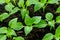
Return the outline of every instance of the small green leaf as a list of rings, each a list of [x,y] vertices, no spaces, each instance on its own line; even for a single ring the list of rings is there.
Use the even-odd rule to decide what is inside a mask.
[[[55,4],[56,3],[57,5],[59,0],[48,0],[48,3],[51,4]]]
[[[12,29],[8,28],[7,33],[8,38],[9,37],[13,36],[17,36],[15,31]]]
[[[34,7],[34,12],[38,11],[40,8],[44,6],[41,2],[37,2]]]
[[[0,16],[0,21],[2,21],[9,17],[8,13],[2,13]]]
[[[24,0],[19,0],[18,5],[20,7],[24,7]]]
[[[56,11],[56,13],[60,13],[60,6],[59,6]]]
[[[4,1],[8,4],[10,1],[11,0],[6,0]]]
[[[53,19],[52,21],[48,21],[48,24],[52,27],[54,27],[55,21]]]
[[[26,26],[25,25],[24,30],[26,36],[32,31],[33,27],[31,26]]]
[[[11,3],[9,3],[5,6],[5,10],[11,12],[13,7],[15,6]]]
[[[47,24],[45,20],[41,20],[38,24],[34,25],[35,27],[40,28],[44,28],[48,25]]]
[[[0,34],[7,33],[7,28],[5,27],[1,27],[0,30]]]
[[[51,13],[46,13],[46,16],[45,16],[48,21],[53,19],[53,14]]]
[[[54,35],[50,33],[49,33],[45,35],[42,40],[52,40]]]
[[[60,16],[57,16],[56,19],[56,23],[60,23]]]
[[[6,35],[0,35],[0,40],[6,40],[7,36],[6,38]]]
[[[27,13],[28,15],[29,13],[29,11],[25,9],[22,9],[21,12],[22,18],[23,20]]]
[[[17,22],[16,26],[13,27],[14,30],[20,30],[24,27],[23,26],[21,22]]]
[[[8,24],[10,28],[14,28],[16,26],[17,22],[17,19],[19,18],[16,18],[12,19],[10,22],[9,20],[9,24]]]
[[[0,4],[1,4],[5,3],[5,0],[0,0]]]
[[[41,16],[33,16],[35,17],[31,18],[35,20],[34,23],[35,24],[39,23],[41,20]]]
[[[20,36],[18,37],[13,37],[14,40],[24,40],[24,38]]]
[[[30,16],[26,14],[25,19],[25,24],[28,25],[32,25],[34,23],[34,19],[30,18]]]
[[[60,26],[58,26],[55,32],[55,38],[60,39]]]
[[[29,5],[35,4],[39,1],[37,0],[27,0],[26,2],[26,6],[31,6]]]
[[[17,12],[19,9],[18,7],[14,7],[16,8],[12,9],[11,13],[8,14],[11,15]]]

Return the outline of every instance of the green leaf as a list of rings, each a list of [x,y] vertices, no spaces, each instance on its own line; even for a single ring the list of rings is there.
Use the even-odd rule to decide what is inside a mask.
[[[32,25],[34,23],[34,19],[30,18],[30,16],[26,14],[25,19],[25,24],[28,25]]]
[[[2,21],[9,17],[8,13],[2,13],[0,16],[0,21]]]
[[[11,3],[9,3],[5,6],[5,10],[11,12],[13,7],[15,6]]]
[[[57,16],[56,19],[56,23],[60,23],[60,16]]]
[[[59,6],[56,11],[56,13],[60,13],[60,6]]]
[[[6,0],[4,1],[8,4],[10,1],[11,0]]]
[[[50,33],[49,33],[45,35],[42,40],[52,40],[54,35]]]
[[[60,26],[58,26],[55,32],[55,38],[60,39]]]
[[[53,19],[52,21],[48,21],[48,24],[52,27],[54,27],[55,21]]]
[[[13,36],[17,36],[15,31],[12,29],[8,28],[7,33],[8,38],[9,37]]]
[[[41,3],[46,4],[47,2],[47,0],[41,0]]]
[[[5,0],[0,0],[0,4],[1,4],[5,3]]]
[[[29,11],[25,9],[22,9],[21,12],[22,18],[23,20],[27,13],[28,15],[29,13]]]
[[[26,6],[31,6],[29,5],[35,4],[39,1],[37,0],[27,0],[26,2]]]
[[[14,7],[16,8],[12,9],[11,13],[8,14],[11,15],[17,12],[19,9],[18,7]]]
[[[17,22],[17,19],[19,18],[16,18],[12,19],[10,22],[9,20],[9,24],[8,24],[10,28],[14,28],[16,26]]]
[[[55,4],[56,3],[57,5],[59,0],[48,0],[48,3],[51,4]]]
[[[31,26],[26,26],[25,25],[24,30],[26,36],[32,31],[33,27]]]
[[[19,0],[18,5],[20,7],[24,7],[24,0]]]
[[[51,13],[46,13],[46,15],[45,16],[48,21],[53,19],[53,14]]]
[[[24,27],[23,26],[21,22],[17,22],[16,26],[13,27],[14,30],[20,30]]]
[[[14,40],[24,40],[24,38],[20,36],[18,37],[13,37]]]
[[[38,10],[44,6],[41,2],[37,2],[34,7],[34,12],[38,11]]]
[[[41,20],[41,16],[33,16],[35,17],[31,18],[35,20],[34,23],[35,24],[39,23]]]
[[[7,28],[5,27],[1,27],[0,30],[0,34],[7,33]]]
[[[6,35],[0,35],[0,40],[6,40],[7,36],[6,38]]]
[[[47,24],[45,20],[41,20],[38,24],[34,25],[35,27],[40,28],[44,28],[48,25]]]

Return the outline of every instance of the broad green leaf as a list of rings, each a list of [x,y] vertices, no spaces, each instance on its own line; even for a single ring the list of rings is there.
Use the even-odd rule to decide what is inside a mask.
[[[5,3],[5,0],[0,0],[0,4],[1,4]]]
[[[10,1],[11,0],[6,0],[4,1],[8,4]]]
[[[8,24],[10,28],[14,28],[17,24],[17,19],[19,18],[16,18],[12,19],[10,22],[9,20],[9,24]]]
[[[56,18],[56,22],[59,23],[60,23],[60,16],[57,16]]]
[[[41,20],[41,16],[34,16],[33,19],[35,20],[34,23],[35,24],[39,23]]]
[[[5,10],[11,12],[13,7],[15,6],[11,3],[9,3],[5,6]]]
[[[56,13],[60,13],[60,6],[59,6],[56,11]]]
[[[34,19],[30,18],[30,16],[26,14],[25,19],[25,24],[28,25],[32,25],[34,23]]]
[[[22,18],[23,20],[27,13],[28,15],[29,13],[29,11],[25,9],[22,9],[21,12]]]
[[[26,6],[29,6],[33,4],[35,4],[40,0],[27,0],[26,2]]]
[[[19,9],[18,7],[14,7],[16,8],[12,9],[11,13],[8,14],[11,15],[17,12]]]
[[[24,38],[20,36],[16,37],[13,37],[14,40],[24,40]]]
[[[7,33],[7,28],[5,27],[1,27],[0,30],[0,34]]]
[[[55,32],[55,37],[56,39],[60,39],[60,26],[58,26]]]
[[[47,24],[45,20],[41,20],[38,24],[34,25],[35,27],[40,28],[44,28],[48,25]]]
[[[52,40],[54,35],[51,33],[49,33],[45,35],[42,40]]]
[[[8,28],[7,33],[8,38],[9,37],[13,36],[17,36],[15,31],[12,29]]]
[[[24,0],[19,0],[18,5],[20,7],[24,7]]]
[[[13,27],[14,30],[20,30],[24,27],[23,26],[21,22],[17,22],[16,26]]]
[[[2,21],[9,17],[8,13],[2,13],[0,16],[0,21]]]
[[[52,21],[48,21],[48,25],[51,25],[49,26],[54,27],[55,21],[53,19]]]
[[[37,2],[34,7],[34,12],[38,11],[40,8],[44,6],[41,2]]]
[[[33,27],[31,26],[26,26],[25,25],[24,30],[26,36],[32,31]]]
[[[6,35],[0,35],[0,40],[6,40],[7,36],[6,38]]]
[[[48,0],[48,3],[51,4],[55,4],[56,3],[57,5],[59,0]]]
[[[46,20],[48,20],[48,21],[53,19],[53,14],[51,13],[46,13],[45,18],[46,16]]]
[[[39,0],[42,2],[40,3],[46,4],[47,2],[47,0]]]

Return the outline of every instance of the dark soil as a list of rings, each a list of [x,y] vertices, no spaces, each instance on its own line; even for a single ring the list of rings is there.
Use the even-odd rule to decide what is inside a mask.
[[[50,27],[48,25],[46,28],[42,29],[37,28],[33,28],[32,32],[27,36],[25,36],[23,28],[21,31],[16,31],[16,32],[18,36],[22,36],[26,39],[24,40],[42,40],[43,36],[47,33],[53,33],[54,35],[55,31],[55,30],[59,24],[55,24],[55,28],[53,28],[50,32]],[[45,15],[48,11],[49,12],[53,13],[54,17],[53,19],[56,19],[57,16],[60,15],[60,14],[56,14],[55,12],[57,8],[60,4],[59,5],[53,4],[48,4],[48,5],[45,10],[45,12],[41,11],[43,10],[38,10],[38,11],[34,13],[34,9],[33,11],[34,7],[34,5],[29,6],[28,8],[30,15],[29,13],[30,17],[37,16],[42,16],[42,19],[45,19]],[[0,27],[6,26],[7,27],[8,27],[8,23],[11,19],[16,18],[18,18],[18,21],[22,22],[24,25],[24,21],[22,19],[20,12],[18,10],[18,12],[12,15],[8,18],[6,19],[2,22],[0,22]],[[7,12],[4,8],[5,4],[1,4],[3,5],[0,5],[0,14],[4,13],[2,12]],[[8,38],[7,40],[9,40]]]

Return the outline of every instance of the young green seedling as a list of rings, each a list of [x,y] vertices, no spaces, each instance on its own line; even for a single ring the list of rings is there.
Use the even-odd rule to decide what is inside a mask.
[[[59,6],[56,11],[56,13],[60,13],[60,6]]]

